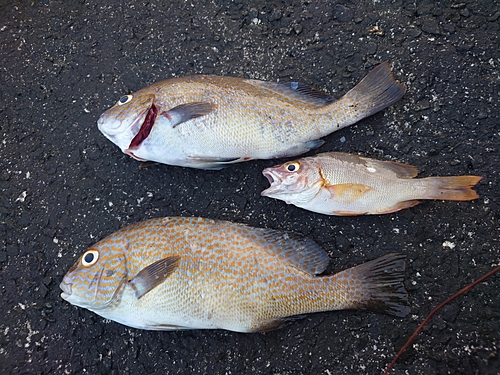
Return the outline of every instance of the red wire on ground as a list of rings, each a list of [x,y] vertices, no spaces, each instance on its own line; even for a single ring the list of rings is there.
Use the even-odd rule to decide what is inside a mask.
[[[499,271],[500,271],[500,265],[499,265],[481,277],[465,287],[456,293],[436,307],[431,312],[419,326],[410,337],[387,367],[383,374],[384,375],[388,375],[390,371],[399,358],[415,338],[420,332],[433,315],[446,305],[451,302],[459,296],[465,293],[469,290],[487,279]]]

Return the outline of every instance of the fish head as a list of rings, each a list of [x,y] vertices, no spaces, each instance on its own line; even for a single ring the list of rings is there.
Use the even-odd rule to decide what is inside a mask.
[[[103,310],[110,306],[120,295],[127,280],[128,273],[125,252],[128,246],[126,241],[109,238],[98,243],[85,251],[66,274],[60,284],[62,290],[61,297],[65,300],[74,305],[86,308],[92,310]]]
[[[275,166],[264,169],[263,174],[268,180],[271,186],[265,190],[261,192],[261,195],[285,201],[288,204],[303,205],[310,201],[319,191],[325,182],[322,177],[320,168],[312,161],[305,158],[296,160],[291,161]]]
[[[109,140],[115,144],[125,153],[139,160],[144,160],[134,155],[133,150],[138,148],[142,142],[149,134],[155,122],[158,111],[158,109],[155,103],[156,97],[149,88],[137,91],[136,93],[122,96],[115,105],[103,113],[98,120],[97,124],[99,129]]]

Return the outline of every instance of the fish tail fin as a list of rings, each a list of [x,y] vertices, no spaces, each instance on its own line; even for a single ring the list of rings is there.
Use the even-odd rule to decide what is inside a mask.
[[[353,112],[353,123],[378,112],[393,104],[403,97],[406,91],[405,85],[395,80],[393,76],[388,62],[383,62],[371,71],[352,89],[341,98],[338,102],[343,102],[347,109]]]
[[[341,309],[363,309],[386,314],[402,317],[406,316],[410,310],[408,304],[408,296],[403,284],[406,256],[403,254],[391,253],[360,265],[345,270],[332,276],[337,294],[336,299],[342,301]]]
[[[428,186],[424,194],[426,194],[419,199],[453,200],[458,201],[466,201],[478,198],[479,196],[472,188],[481,180],[482,176],[448,176],[446,177],[429,177],[421,180],[426,180]]]

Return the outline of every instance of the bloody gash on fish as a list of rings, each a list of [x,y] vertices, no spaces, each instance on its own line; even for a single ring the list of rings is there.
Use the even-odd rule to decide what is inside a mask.
[[[242,224],[199,218],[168,217],[148,220],[122,229],[94,245],[82,255],[64,277],[60,285],[63,291],[61,297],[72,304],[89,309],[105,318],[136,328],[156,330],[197,329],[223,329],[241,332],[254,332],[279,328],[286,319],[301,314],[340,309],[365,309],[402,317],[408,313],[407,295],[403,285],[404,255],[390,254],[335,274],[323,275],[329,262],[328,255],[311,240],[295,234],[251,227]]]
[[[323,143],[320,138],[369,116],[393,104],[405,94],[405,87],[394,80],[389,65],[386,61],[376,67],[355,87],[337,101],[327,94],[296,82],[288,83],[272,83],[255,80],[208,75],[199,75],[170,79],[156,83],[133,94],[124,96],[111,108],[102,114],[98,121],[98,129],[125,153],[140,161],[151,161],[173,165],[207,169],[219,169],[228,164],[255,159],[266,159],[299,155],[319,146]]]
[[[460,176],[430,177],[414,179],[418,172],[417,168],[410,165],[388,161],[381,161],[352,154],[336,152],[330,152],[291,161],[265,169],[263,173],[272,186],[265,190],[260,195],[282,200],[290,204],[318,213],[343,216],[390,213],[413,206],[426,199],[467,201],[478,198],[477,193],[470,188],[479,182],[481,176]]]

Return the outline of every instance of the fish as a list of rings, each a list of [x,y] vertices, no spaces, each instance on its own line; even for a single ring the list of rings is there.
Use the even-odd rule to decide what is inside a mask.
[[[270,183],[270,187],[261,192],[262,196],[278,199],[301,208],[321,214],[343,216],[383,214],[391,213],[417,205],[422,200],[445,200],[466,201],[478,198],[478,194],[472,188],[481,180],[482,176],[457,176],[414,178],[418,173],[418,169],[410,165],[389,161],[382,161],[353,154],[338,152],[327,152],[286,162],[263,170],[263,174]]]
[[[173,78],[158,82],[131,94],[122,96],[115,105],[103,113],[98,120],[98,129],[123,152],[136,160],[203,169],[220,169],[230,164],[256,159],[267,159],[296,156],[318,147],[324,143],[320,138],[382,110],[398,101],[406,91],[405,86],[394,79],[388,63],[384,62],[376,67],[357,85],[338,100],[323,92],[298,82],[276,83],[257,80],[211,75],[197,75]]]
[[[197,217],[165,217],[150,219],[118,230],[85,251],[66,274],[60,284],[62,298],[73,305],[85,308],[105,318],[134,328],[150,330],[219,329],[248,333],[276,329],[300,315],[322,311],[346,309],[362,309],[403,317],[409,313],[407,294],[404,287],[405,254],[392,253],[334,274],[324,274],[329,262],[328,254],[312,240],[294,233],[253,227],[243,224]]]

